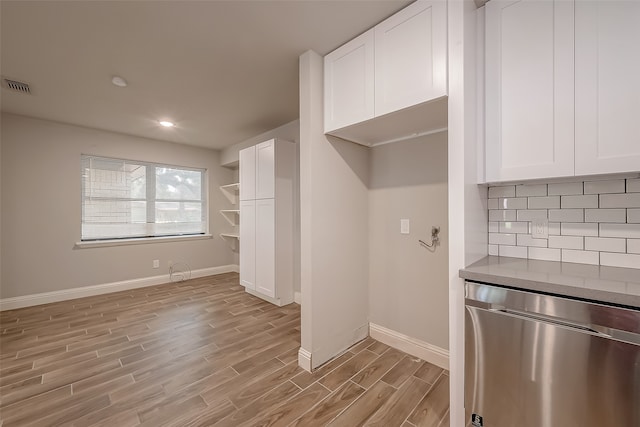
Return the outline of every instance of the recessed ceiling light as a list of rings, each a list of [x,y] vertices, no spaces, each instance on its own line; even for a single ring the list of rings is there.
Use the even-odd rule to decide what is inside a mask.
[[[112,79],[112,83],[117,86],[120,87],[125,87],[127,86],[127,82],[122,77],[118,76],[114,76]]]
[[[169,128],[174,126],[174,123],[173,123],[169,121],[159,121],[159,123],[161,126]]]

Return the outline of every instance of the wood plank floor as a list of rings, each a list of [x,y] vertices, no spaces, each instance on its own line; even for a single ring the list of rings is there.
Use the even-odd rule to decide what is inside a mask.
[[[9,311],[0,313],[0,426],[210,426],[409,426],[448,426],[449,378],[446,371],[368,338],[310,374],[297,366],[297,353],[300,343],[300,307],[295,305],[276,307],[244,292],[235,272],[181,282]]]

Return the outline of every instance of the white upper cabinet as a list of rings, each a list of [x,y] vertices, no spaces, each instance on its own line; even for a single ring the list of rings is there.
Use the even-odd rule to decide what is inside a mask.
[[[324,129],[326,133],[369,146],[435,130],[444,130],[447,126],[447,19],[446,2],[441,0],[418,0],[370,30],[325,56],[324,61]]]
[[[252,200],[256,198],[256,146],[252,146],[239,151],[239,164],[241,165],[239,171],[240,186],[239,193],[239,200]]]
[[[640,167],[640,0],[622,1],[577,1],[575,6],[576,20],[575,36],[576,138],[576,175],[638,171]]]
[[[374,114],[374,30],[370,30],[325,56],[324,61],[325,84],[324,88],[325,110],[324,123],[325,131],[337,129],[373,118]]]
[[[567,176],[574,175],[574,75],[573,46],[574,38],[573,1],[563,0],[519,0],[515,1],[493,0],[486,4],[486,178],[488,182]]]
[[[269,140],[255,146],[256,166],[255,171],[256,175],[255,194],[255,199],[275,198],[275,154],[275,140]]]
[[[375,42],[375,106],[374,110],[376,117],[447,95],[446,1],[417,1],[378,25],[374,28]]]

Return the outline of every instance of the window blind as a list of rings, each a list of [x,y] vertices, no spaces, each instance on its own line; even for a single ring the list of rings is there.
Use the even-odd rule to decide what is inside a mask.
[[[168,165],[86,155],[81,156],[82,206],[82,228],[81,237],[82,241],[203,234],[207,231],[207,215],[205,191],[205,170]]]

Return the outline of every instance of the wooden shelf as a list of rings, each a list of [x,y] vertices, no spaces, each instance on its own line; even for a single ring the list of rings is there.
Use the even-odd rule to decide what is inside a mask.
[[[238,223],[237,219],[241,211],[237,210],[220,210],[221,215],[233,226],[237,226],[239,224]]]
[[[233,205],[237,204],[238,200],[238,196],[240,185],[239,183],[234,183],[225,185],[219,187],[222,192],[229,200]]]
[[[235,234],[224,233],[220,233],[220,236],[224,238],[235,239],[239,240],[239,235]]]

